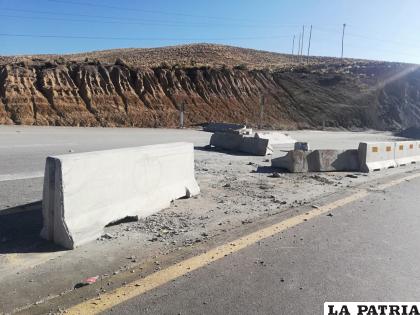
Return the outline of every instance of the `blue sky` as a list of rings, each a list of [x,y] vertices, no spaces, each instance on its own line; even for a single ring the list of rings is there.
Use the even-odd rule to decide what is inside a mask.
[[[128,0],[0,0],[0,55],[46,53],[66,53],[126,47],[153,47],[196,42],[211,42],[287,53],[291,52],[293,35],[296,35],[296,42],[303,25],[305,25],[305,53],[307,49],[308,27],[313,24],[311,48],[311,55],[339,56],[341,51],[341,32],[343,23],[347,23],[345,40],[344,55],[350,57],[420,63],[420,0],[296,0],[292,1],[270,0],[156,0],[150,1]]]

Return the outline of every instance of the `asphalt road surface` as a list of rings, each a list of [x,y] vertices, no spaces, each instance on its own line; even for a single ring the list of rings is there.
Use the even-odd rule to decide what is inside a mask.
[[[178,260],[177,255],[191,256],[194,250],[201,251],[207,246],[217,246],[260,227],[264,220],[273,221],[294,216],[298,205],[308,207],[323,197],[352,193],[383,181],[417,171],[413,165],[350,179],[344,174],[325,174],[313,175],[285,174],[280,178],[270,178],[269,159],[206,151],[199,148],[209,143],[211,134],[195,130],[151,129],[124,129],[0,126],[0,313],[22,309],[24,314],[43,314],[64,309],[97,295],[101,291],[102,283],[74,290],[74,285],[87,276],[100,275],[105,277],[106,291],[110,292],[136,277],[153,274],[155,257],[159,257],[162,269]],[[392,188],[393,193],[373,192],[364,200],[334,211],[333,217],[323,215],[224,258],[118,306],[118,297],[113,300],[113,311],[119,313],[215,313],[287,313],[294,314],[319,313],[325,300],[396,300],[400,299],[415,300],[413,293],[418,285],[418,255],[415,248],[419,233],[414,228],[420,222],[416,212],[418,179]],[[52,155],[171,142],[192,141],[197,148],[195,152],[196,174],[203,190],[198,199],[180,200],[160,214],[162,219],[171,220],[171,213],[185,219],[189,230],[166,243],[149,241],[154,234],[136,223],[106,228],[117,236],[111,240],[93,242],[73,251],[63,251],[41,240],[38,235],[42,220],[40,209],[45,158]],[[360,141],[390,141],[394,139],[390,133],[362,132],[287,131],[297,141],[308,141],[313,149],[323,148],[356,149]],[[141,269],[139,274],[131,272],[127,259],[133,255],[138,258],[136,270]],[[185,244],[191,239],[203,240],[191,249]],[[38,206],[32,211],[20,212],[33,202]],[[233,187],[225,188],[225,182],[231,182]]]
[[[330,215],[322,215],[228,256],[155,289],[114,307],[104,314],[310,314],[321,314],[324,301],[418,301],[420,294],[420,253],[419,249],[420,239],[420,198],[419,193],[420,179],[416,178],[384,190],[373,190],[363,199],[333,210]]]
[[[0,126],[0,211],[9,208],[41,200],[42,190],[42,179],[44,171],[45,159],[48,155],[68,154],[72,152],[81,152],[164,143],[182,141],[193,142],[196,147],[208,145],[211,134],[197,130],[120,128],[86,128],[52,127],[12,126]],[[313,149],[337,148],[344,149],[357,148],[359,141],[384,141],[393,139],[390,133],[370,132],[335,132],[313,131],[287,131],[291,136],[299,141],[309,141]]]

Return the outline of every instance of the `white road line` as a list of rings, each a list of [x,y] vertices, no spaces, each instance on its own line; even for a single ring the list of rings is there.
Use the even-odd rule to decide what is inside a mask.
[[[75,146],[79,144],[73,143],[60,143],[52,144],[54,143],[48,144],[48,143],[46,144],[26,144],[18,145],[14,144],[8,145],[0,145],[0,149],[15,148],[24,148],[43,147],[57,147]]]
[[[0,182],[9,181],[11,181],[25,179],[40,178],[44,176],[44,172],[40,171],[36,171],[38,172],[28,172],[12,174],[0,174]]]

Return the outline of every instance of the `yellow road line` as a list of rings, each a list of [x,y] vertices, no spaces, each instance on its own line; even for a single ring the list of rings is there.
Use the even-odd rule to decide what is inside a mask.
[[[100,299],[96,298],[91,299],[74,306],[67,310],[66,314],[97,314],[107,310],[114,306],[126,301],[165,284],[175,279],[207,265],[220,259],[229,254],[237,252],[264,239],[277,234],[288,229],[332,210],[361,199],[365,197],[370,193],[366,190],[362,190],[349,196],[312,210],[306,213],[295,216],[278,223],[262,229],[223,245],[217,247],[197,256],[185,260],[167,268],[154,273],[146,277],[133,282],[123,287],[118,288],[110,292],[101,295]],[[420,173],[418,173],[377,186],[378,189],[385,189],[411,179],[420,177]]]

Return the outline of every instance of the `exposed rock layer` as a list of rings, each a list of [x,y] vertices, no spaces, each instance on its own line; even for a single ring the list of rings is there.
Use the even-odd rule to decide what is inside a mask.
[[[181,102],[185,103],[186,112],[185,119],[188,125],[214,121],[245,123],[256,125],[260,123],[260,94],[266,96],[262,119],[263,125],[278,128],[295,128],[325,126],[351,128],[371,128],[388,130],[407,127],[420,124],[420,72],[417,66],[403,64],[360,61],[352,63],[314,64],[279,70],[251,70],[240,68],[208,66],[204,67],[138,67],[125,64],[121,61],[114,63],[28,60],[0,66],[0,124],[13,124],[79,126],[127,126],[150,127],[174,127],[178,125],[179,116],[177,108]]]

